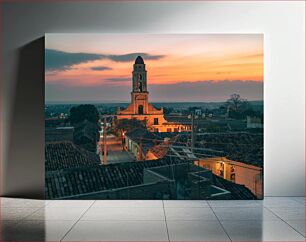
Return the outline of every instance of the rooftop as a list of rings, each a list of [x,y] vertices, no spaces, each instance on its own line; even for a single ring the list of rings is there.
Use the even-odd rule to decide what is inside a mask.
[[[261,167],[263,166],[263,134],[256,133],[242,132],[230,132],[226,133],[204,133],[197,136],[197,147],[204,148],[216,151],[216,156],[220,156],[220,152],[223,152],[223,155],[229,159],[240,162]],[[206,150],[201,153],[205,155]]]
[[[100,162],[99,156],[92,152],[90,152],[68,141],[63,141],[61,142],[54,142],[46,143],[45,148],[45,168],[47,172],[52,171],[66,169],[76,167],[89,167],[94,166],[99,164]]]
[[[140,162],[131,162],[111,164],[104,166],[95,165],[90,167],[77,167],[60,170],[61,166],[59,162],[55,164],[59,165],[59,170],[49,171],[47,169],[45,182],[46,190],[46,199],[62,198],[64,197],[81,195],[81,194],[120,188],[142,184],[143,182],[143,172],[144,168],[148,168],[170,164],[168,160],[150,160],[152,161]]]

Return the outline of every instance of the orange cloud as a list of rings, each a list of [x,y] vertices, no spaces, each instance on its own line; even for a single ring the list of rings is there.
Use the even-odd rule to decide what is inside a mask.
[[[201,50],[200,41],[196,41],[192,48],[180,50],[179,48],[183,48],[182,43],[177,44],[177,50],[171,45],[171,53],[162,53],[157,50],[157,47],[148,54],[165,57],[164,58],[147,60],[144,58],[148,74],[148,84],[171,84],[184,82],[237,80],[244,81],[248,80],[262,82],[264,74],[263,55],[263,51],[261,42],[257,45],[253,44],[248,51],[248,45],[242,48],[232,43],[236,42],[229,42],[228,47],[224,46],[227,42],[222,39],[222,51],[217,49],[211,52],[209,48],[205,51]],[[70,69],[51,74],[46,73],[46,82],[54,82],[63,81],[67,84],[78,86],[90,86],[107,84],[112,80],[120,78],[126,80],[130,78],[133,66],[133,62],[117,62],[111,59],[98,59],[75,65],[72,65]],[[103,66],[103,71],[95,71],[94,68],[98,66]],[[122,85],[131,85],[127,81],[123,81]],[[126,53],[122,45],[122,53]],[[196,51],[196,46],[198,49],[198,54]],[[154,41],[152,45],[154,48]]]

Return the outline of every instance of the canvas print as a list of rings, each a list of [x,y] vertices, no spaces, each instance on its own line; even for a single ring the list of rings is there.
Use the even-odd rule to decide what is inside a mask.
[[[264,79],[263,48],[263,34],[46,34],[45,39],[45,193],[46,199],[243,199],[263,199],[263,83]]]

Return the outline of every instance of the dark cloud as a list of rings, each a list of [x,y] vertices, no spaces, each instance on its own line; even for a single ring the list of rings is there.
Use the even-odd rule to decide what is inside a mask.
[[[100,71],[108,70],[112,70],[112,68],[105,66],[97,66],[96,67],[92,67],[89,69],[93,70]]]
[[[82,53],[71,53],[55,50],[49,49],[45,49],[45,67],[46,71],[58,71],[70,69],[72,65],[74,65],[82,63],[96,60],[101,58],[102,56],[98,54]]]
[[[199,101],[203,102],[224,101],[228,99],[231,94],[238,93],[244,98],[251,100],[263,100],[263,83],[255,81],[237,81],[209,81],[187,82],[182,83],[161,85],[157,84],[152,84],[148,86],[150,94],[149,101],[154,102],[176,102],[180,101],[190,102]],[[80,102],[92,100],[93,101],[129,101],[130,99],[131,85],[128,85],[127,78],[114,78],[108,83],[102,83],[98,86],[87,86],[85,87],[68,85],[61,81],[57,83],[46,83],[46,101],[62,101],[66,102],[71,100]],[[119,82],[126,82],[124,85]]]
[[[112,78],[104,79],[108,82],[126,82],[131,81],[131,78],[127,77],[121,77],[117,78]]]
[[[124,100],[130,101],[130,86],[126,85],[106,85],[104,84],[96,86],[73,86],[66,84],[62,82],[57,83],[46,83],[45,90],[45,97],[46,102],[80,102],[78,103],[94,101],[117,102]]]
[[[45,49],[45,67],[46,71],[61,71],[71,69],[71,66],[74,65],[86,62],[94,61],[100,59],[109,59],[116,62],[127,62],[134,61],[138,55],[142,56],[146,60],[156,60],[160,59],[164,57],[163,55],[151,55],[147,53],[130,53],[122,55],[107,55],[103,54],[83,53],[72,53],[50,49]],[[94,69],[97,70],[99,69]]]
[[[145,53],[128,53],[130,54],[120,55],[109,55],[106,57],[114,61],[119,62],[127,62],[134,61],[137,57],[138,56],[142,56],[144,60],[158,60],[166,56],[162,55],[152,55]]]
[[[171,100],[182,101],[222,101],[226,100],[230,95],[234,93],[238,93],[244,98],[251,100],[263,100],[263,83],[261,82],[250,80],[240,81],[242,80],[221,80],[219,81],[207,81],[187,82],[183,82],[175,84],[171,84],[159,85],[155,84],[150,86],[150,93],[154,94],[154,101],[167,101],[171,102]]]

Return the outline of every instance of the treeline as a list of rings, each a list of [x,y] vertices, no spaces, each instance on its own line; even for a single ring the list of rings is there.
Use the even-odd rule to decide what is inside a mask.
[[[99,113],[95,106],[90,104],[85,104],[74,107],[70,109],[69,121],[72,126],[74,126],[74,143],[82,147],[87,150],[92,152],[96,152],[97,147],[97,143],[99,140],[99,132],[100,128],[99,123]]]

